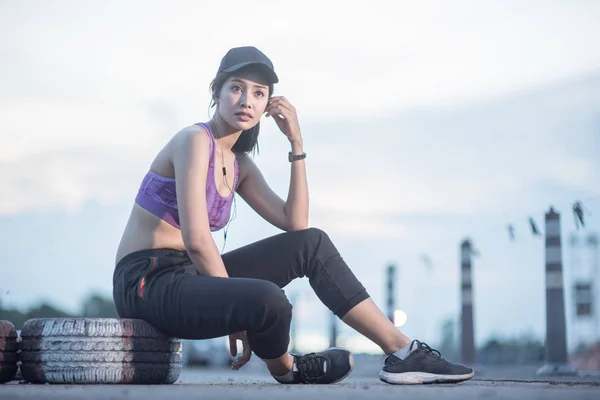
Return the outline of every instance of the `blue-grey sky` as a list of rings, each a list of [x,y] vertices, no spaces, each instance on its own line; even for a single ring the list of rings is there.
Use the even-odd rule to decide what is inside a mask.
[[[75,312],[83,296],[93,289],[110,294],[114,253],[141,178],[158,150],[180,127],[208,119],[208,86],[224,53],[232,46],[252,44],[269,54],[281,79],[275,93],[285,95],[298,110],[305,145],[311,205],[310,225],[326,230],[377,303],[384,307],[384,268],[389,261],[399,264],[397,306],[409,314],[404,330],[411,336],[437,342],[442,319],[459,317],[459,242],[468,234],[482,254],[474,262],[475,331],[478,343],[495,334],[507,336],[530,332],[542,338],[545,330],[543,241],[530,235],[526,219],[532,215],[543,230],[543,214],[552,204],[563,213],[563,233],[568,236],[575,228],[570,206],[580,198],[591,212],[584,235],[600,231],[600,94],[599,3],[590,1],[414,2],[360,2],[346,9],[327,2],[305,2],[294,6],[273,2],[212,4],[144,1],[73,2],[5,1],[0,4],[0,121],[0,252],[2,258],[0,287],[4,304],[24,307],[46,299]],[[268,119],[261,128],[260,153],[255,159],[273,188],[284,198],[289,183],[288,143]],[[326,314],[306,282],[294,282],[287,291],[301,296],[297,309],[301,332],[317,343],[325,332]],[[279,232],[238,201],[237,217],[230,226],[226,251]],[[516,242],[508,241],[507,223],[516,224]],[[569,268],[573,252],[564,247],[565,268]],[[432,271],[421,262],[422,253],[433,259]],[[220,248],[223,232],[213,235]],[[571,339],[582,329],[573,326]]]

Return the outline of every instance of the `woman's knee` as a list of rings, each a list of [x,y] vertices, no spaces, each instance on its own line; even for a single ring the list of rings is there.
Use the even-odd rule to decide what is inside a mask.
[[[319,228],[315,227],[311,227],[304,230],[298,232],[302,238],[302,241],[306,243],[310,246],[318,250],[334,246],[328,234],[323,230]]]
[[[315,227],[310,227],[301,231],[302,232],[309,238],[315,238],[319,239],[324,238],[328,238],[328,236],[326,232],[319,228]]]
[[[263,315],[269,320],[274,318],[276,319],[291,320],[292,316],[292,306],[284,292],[279,286],[269,281],[258,281],[255,287],[254,294],[252,300]]]
[[[305,268],[304,275],[310,275],[317,265],[323,267],[330,261],[336,258],[340,257],[340,253],[326,232],[316,227],[312,227],[302,231],[304,247],[311,257]]]
[[[289,343],[289,333],[292,317],[292,306],[287,297],[281,288],[272,282],[258,280],[252,284],[252,298],[247,305],[247,313],[245,316],[249,318],[248,324],[246,328],[251,347],[258,357],[265,359],[269,359],[279,357],[287,350]]]

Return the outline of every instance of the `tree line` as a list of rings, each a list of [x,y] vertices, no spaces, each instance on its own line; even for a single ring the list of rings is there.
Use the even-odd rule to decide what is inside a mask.
[[[11,322],[15,326],[17,330],[21,330],[25,322],[30,319],[39,318],[60,318],[79,317],[102,318],[118,318],[113,299],[98,293],[91,293],[81,302],[79,313],[70,313],[57,307],[49,302],[43,302],[24,311],[19,310],[15,308],[4,308],[0,300],[0,320],[6,320]]]

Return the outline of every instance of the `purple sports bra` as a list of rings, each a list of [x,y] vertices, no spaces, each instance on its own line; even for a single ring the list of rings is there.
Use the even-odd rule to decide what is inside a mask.
[[[180,229],[179,217],[175,185],[176,179],[161,176],[149,170],[143,179],[135,200],[138,205],[177,228]],[[209,125],[202,123],[195,124],[204,127],[209,134],[211,142],[211,146],[207,178],[206,183],[206,199],[209,223],[211,231],[217,231],[223,228],[228,222],[231,210],[231,206],[234,194],[227,197],[223,197],[218,193],[214,178],[215,140]],[[235,164],[234,191],[237,186],[239,175],[238,163],[236,158]]]

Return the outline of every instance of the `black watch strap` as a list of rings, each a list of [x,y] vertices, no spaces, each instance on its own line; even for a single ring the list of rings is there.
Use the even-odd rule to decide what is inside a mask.
[[[306,158],[306,154],[304,151],[302,154],[298,155],[293,155],[292,152],[289,152],[288,156],[288,160],[291,162],[304,159]]]

